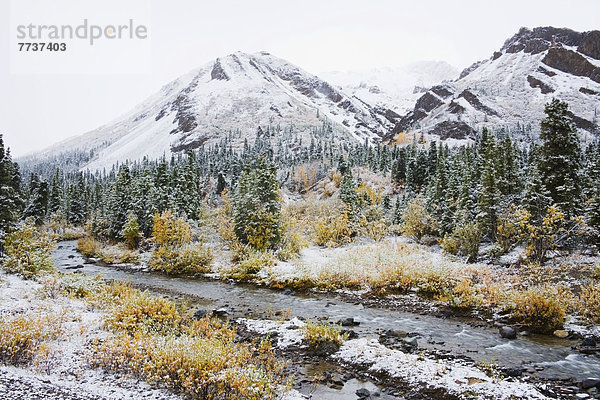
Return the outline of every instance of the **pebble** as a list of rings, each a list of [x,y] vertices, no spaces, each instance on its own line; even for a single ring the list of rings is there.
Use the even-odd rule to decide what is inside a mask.
[[[565,330],[555,330],[553,333],[554,336],[559,338],[563,338],[563,339],[568,337],[569,335],[569,333]]]
[[[600,386],[600,379],[596,378],[587,378],[582,381],[582,388],[585,390],[595,387],[597,387],[599,384]]]
[[[509,339],[511,340],[516,338],[517,334],[516,330],[511,327],[505,326],[501,328],[500,327],[499,332],[501,337],[504,338]]]
[[[340,324],[345,327],[357,326],[361,324],[359,323],[361,322],[355,321],[353,317],[349,317],[339,321]]]

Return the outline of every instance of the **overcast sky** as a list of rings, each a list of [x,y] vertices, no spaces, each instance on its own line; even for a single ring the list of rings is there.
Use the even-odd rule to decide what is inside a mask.
[[[140,73],[126,74],[12,74],[9,64],[9,43],[16,40],[10,25],[10,0],[0,0],[0,131],[16,156],[41,149],[67,137],[84,133],[112,120],[124,113],[171,80],[218,57],[236,51],[253,52],[266,50],[316,74],[323,71],[367,69],[388,66],[399,66],[417,60],[444,60],[459,68],[463,68],[480,59],[487,58],[521,27],[552,26],[566,27],[580,31],[600,29],[600,0],[481,1],[437,0],[420,1],[380,0],[307,1],[191,0],[147,1],[147,9],[138,11],[149,19],[149,43],[151,47],[151,64]],[[110,16],[125,2],[89,1],[78,1],[78,7],[60,7],[56,12],[73,19],[93,18],[103,6],[102,14]],[[124,54],[118,62],[134,64],[138,61]],[[134,7],[131,18],[139,18]]]

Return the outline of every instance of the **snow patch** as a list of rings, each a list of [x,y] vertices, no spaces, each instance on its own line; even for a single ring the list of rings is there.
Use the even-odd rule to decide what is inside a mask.
[[[361,338],[348,341],[343,344],[339,351],[331,357],[356,365],[368,365],[371,371],[385,372],[394,377],[400,378],[414,384],[424,384],[438,388],[444,388],[451,393],[458,394],[466,392],[475,392],[486,398],[501,399],[521,398],[526,399],[543,399],[547,398],[531,385],[517,380],[512,381],[507,379],[493,379],[484,374],[481,370],[455,362],[432,360],[421,356],[387,348],[374,339]]]

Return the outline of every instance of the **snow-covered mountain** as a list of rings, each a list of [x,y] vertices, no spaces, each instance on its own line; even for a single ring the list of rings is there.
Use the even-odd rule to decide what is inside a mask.
[[[265,52],[250,54],[238,52],[215,60],[165,85],[160,91],[120,118],[83,135],[64,141],[30,158],[35,162],[68,152],[93,156],[83,168],[96,169],[109,168],[117,162],[138,160],[146,156],[151,159],[217,142],[227,135],[234,138],[234,146],[242,146],[245,139],[254,140],[258,127],[290,128],[301,137],[307,137],[326,121],[332,124],[336,141],[371,142],[396,139],[399,143],[411,137],[400,133],[412,132],[452,142],[470,140],[484,125],[493,130],[504,129],[520,140],[536,139],[545,104],[555,97],[568,102],[574,119],[583,137],[599,134],[597,115],[600,108],[600,31],[579,33],[568,29],[544,27],[531,30],[523,28],[487,60],[475,63],[460,74],[445,62],[420,62],[400,68],[385,68],[369,71],[324,73],[325,80],[309,73],[290,63]]]
[[[600,133],[597,117],[600,107],[600,30],[581,33],[566,29],[541,27],[531,30],[524,28],[505,42],[500,51],[495,52],[490,59],[478,62],[463,71],[458,79],[434,86],[417,100],[413,109],[397,124],[389,138],[397,134],[409,131],[445,139],[467,140],[479,129],[486,126],[492,129],[505,129],[522,140],[537,137],[540,121],[544,115],[544,105],[554,97],[568,102],[575,122],[583,138]]]
[[[238,52],[218,59],[173,81],[134,109],[119,119],[81,136],[70,139],[52,147],[42,154],[50,155],[67,150],[94,150],[95,156],[85,167],[92,170],[111,167],[113,163],[140,159],[145,156],[152,158],[216,142],[235,131],[238,145],[242,145],[245,138],[253,140],[258,127],[279,126],[284,129],[293,125],[295,131],[301,135],[323,125],[324,120],[333,123],[335,134],[342,140],[363,142],[367,139],[372,142],[379,141],[394,126],[393,119],[386,119],[385,109],[378,113],[367,104],[335,88],[330,84],[290,63],[265,52],[250,54]]]
[[[376,108],[391,110],[396,113],[403,115],[410,111],[419,97],[431,87],[444,81],[457,79],[461,71],[444,61],[418,61],[399,67],[386,67],[362,71],[358,70],[323,72],[318,76],[339,87],[345,92],[354,96]]]

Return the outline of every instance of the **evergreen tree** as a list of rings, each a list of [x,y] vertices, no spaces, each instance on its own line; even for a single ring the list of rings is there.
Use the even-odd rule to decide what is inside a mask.
[[[54,174],[51,187],[48,206],[48,212],[51,214],[56,213],[61,210],[62,200],[62,185],[60,179],[60,172],[58,167],[57,167]]]
[[[557,99],[553,99],[545,108],[546,117],[541,122],[541,129],[540,138],[544,144],[540,147],[539,170],[544,184],[553,202],[568,216],[572,216],[581,211],[582,190],[581,181],[582,154],[579,140],[575,126],[568,114],[568,104]]]
[[[122,165],[117,179],[113,186],[109,204],[110,215],[109,220],[110,224],[109,229],[109,235],[114,239],[120,239],[122,235],[122,231],[126,223],[128,215],[132,209],[132,202],[131,179],[130,171],[128,165]]]
[[[0,243],[2,242],[5,235],[10,229],[18,217],[21,205],[20,193],[20,178],[18,165],[12,162],[9,150],[4,148],[3,136],[0,133]]]
[[[532,220],[536,225],[541,225],[542,220],[545,215],[548,208],[552,203],[551,195],[542,181],[541,175],[535,161],[530,166],[527,177],[523,198],[523,207],[531,214]]]
[[[498,188],[496,166],[496,144],[493,136],[489,136],[487,142],[487,148],[483,160],[483,169],[481,179],[481,188],[479,192],[478,206],[479,210],[479,216],[484,234],[494,237],[496,229],[497,217],[499,212],[500,194]]]
[[[40,181],[38,175],[32,174],[30,181],[30,193],[27,205],[22,213],[24,218],[32,217],[37,225],[41,225],[42,224],[47,213],[49,195],[47,182],[44,180]]]
[[[344,164],[340,164],[339,170],[342,171],[342,180],[340,185],[339,196],[340,200],[345,203],[348,208],[349,214],[349,219],[355,219],[358,215],[358,200],[356,190],[356,184],[353,177],[351,169]]]
[[[263,156],[259,156],[254,165],[249,165],[244,171],[238,183],[233,200],[233,208],[234,230],[237,237],[242,243],[249,244],[255,248],[261,250],[275,247],[282,239],[281,202],[279,188],[277,181],[277,171],[275,166]]]

